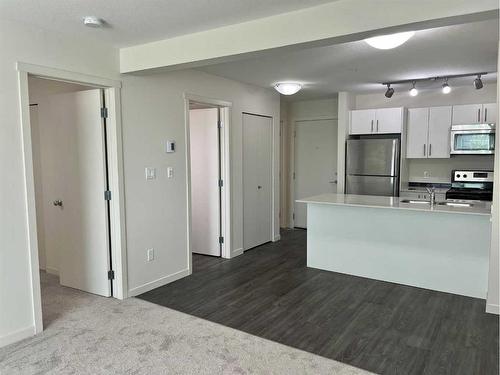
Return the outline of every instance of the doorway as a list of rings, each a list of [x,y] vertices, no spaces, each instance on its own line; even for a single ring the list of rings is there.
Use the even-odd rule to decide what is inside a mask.
[[[335,193],[337,190],[337,120],[329,119],[313,120],[296,121],[295,125],[294,142],[294,171],[293,175],[294,189],[294,212],[293,217],[294,227],[299,228],[307,228],[307,212],[305,203],[297,203],[296,200],[304,198],[326,193]]]
[[[245,251],[273,240],[272,231],[272,219],[273,215],[272,198],[272,192],[273,130],[273,121],[272,117],[247,113],[243,113],[242,125],[243,137],[243,247]]]
[[[79,84],[61,82],[29,76],[28,81],[36,211],[37,215],[38,251],[40,269],[57,276],[61,285],[106,297],[113,296],[112,274],[113,275],[110,231],[109,183],[107,153],[106,114],[101,109],[106,107],[104,90]]]
[[[230,200],[229,137],[230,103],[200,97],[192,95],[186,95],[186,129],[187,147],[186,151],[188,196],[189,246],[190,271],[198,269],[197,265],[213,262],[207,257],[230,258],[230,219],[229,204]]]

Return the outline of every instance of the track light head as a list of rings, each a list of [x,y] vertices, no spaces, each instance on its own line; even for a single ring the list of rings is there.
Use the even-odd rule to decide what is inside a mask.
[[[412,87],[409,91],[410,96],[414,96],[413,97],[418,95],[418,91],[415,86],[416,85],[416,81],[413,81],[412,83]]]
[[[483,83],[481,79],[481,75],[479,74],[478,73],[476,80],[475,78],[473,82],[475,89],[479,90],[479,89],[483,88]]]
[[[387,89],[385,93],[385,97],[387,98],[391,98],[393,96],[394,92],[394,88],[392,88],[391,89],[390,84],[387,84]]]
[[[443,94],[449,94],[451,92],[451,88],[448,84],[448,78],[445,78],[445,81],[442,86],[442,90]]]

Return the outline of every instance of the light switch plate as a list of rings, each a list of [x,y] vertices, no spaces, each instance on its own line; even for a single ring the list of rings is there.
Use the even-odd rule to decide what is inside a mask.
[[[175,142],[174,140],[167,140],[165,144],[165,152],[168,153],[172,153],[176,151]]]
[[[146,167],[145,170],[145,176],[147,180],[151,180],[156,179],[156,168],[152,168]]]

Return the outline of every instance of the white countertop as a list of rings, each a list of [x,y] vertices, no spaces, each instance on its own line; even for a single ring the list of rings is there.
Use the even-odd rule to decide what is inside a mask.
[[[430,204],[414,203],[406,203],[400,202],[405,198],[395,197],[365,195],[343,194],[337,194],[329,193],[298,200],[296,202],[305,203],[351,206],[356,206],[376,208],[382,208],[397,209],[447,213],[462,214],[485,215],[491,216],[491,203],[487,202],[474,202],[474,207],[457,207],[435,204],[432,208]]]

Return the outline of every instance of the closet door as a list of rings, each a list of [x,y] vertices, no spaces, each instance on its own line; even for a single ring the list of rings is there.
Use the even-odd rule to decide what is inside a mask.
[[[272,118],[243,113],[243,129],[243,241],[244,251],[272,240],[271,230],[272,206],[271,184],[272,164]]]

